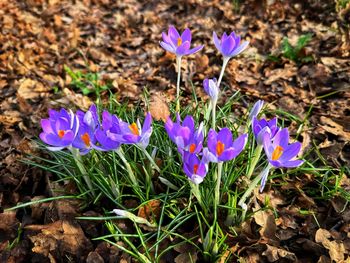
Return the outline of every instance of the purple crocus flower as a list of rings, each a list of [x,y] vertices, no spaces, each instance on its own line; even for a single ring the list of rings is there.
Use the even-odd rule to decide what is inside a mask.
[[[79,149],[81,154],[86,154],[91,150],[93,145],[96,144],[95,132],[100,126],[99,120],[97,112],[97,109],[95,105],[92,105],[89,110],[85,113],[81,111],[77,111],[77,113],[76,114],[79,120],[80,126],[79,124],[79,129],[77,135],[74,140],[72,146]]]
[[[135,123],[130,124],[122,121],[120,121],[120,127],[122,135],[122,137],[121,142],[127,144],[136,144],[140,145],[144,149],[148,146],[150,137],[152,133],[152,128],[151,126],[152,122],[152,118],[150,113],[148,112],[147,114],[142,129],[139,120]]]
[[[263,118],[264,119],[258,120],[255,116],[253,119],[252,126],[253,132],[255,137],[258,144],[261,145],[263,144],[263,137],[265,133],[268,133],[270,139],[273,139],[276,134],[280,129],[277,125],[277,119],[276,117],[267,122],[267,120]]]
[[[220,40],[217,35],[214,31],[213,33],[213,40],[216,47],[224,57],[229,58],[236,56],[244,51],[247,47],[249,43],[249,41],[243,41],[241,44],[241,38],[233,32],[229,35],[225,34],[224,32]]]
[[[297,167],[303,164],[303,160],[295,160],[295,158],[298,154],[301,148],[301,142],[295,142],[289,145],[289,133],[287,128],[284,128],[275,135],[272,140],[269,134],[265,133],[263,137],[263,146],[266,154],[271,165],[278,168],[284,167],[287,168]]]
[[[43,142],[52,146],[47,149],[54,151],[62,150],[63,148],[71,146],[72,143],[77,134],[79,127],[79,120],[75,114],[74,115],[72,111],[68,111],[64,109],[57,111],[51,109],[49,112],[49,119],[41,119],[41,124],[43,131],[39,136]]]
[[[191,41],[191,33],[190,29],[186,28],[184,32],[180,36],[178,32],[174,26],[170,26],[168,30],[168,34],[167,34],[163,32],[162,35],[163,41],[160,42],[160,45],[166,50],[170,52],[175,54],[176,56],[181,57],[184,55],[188,55],[193,54],[201,50],[204,46],[202,45],[196,47],[192,49],[190,49]]]
[[[191,153],[187,152],[184,152],[183,170],[191,181],[195,184],[200,184],[203,180],[207,173],[208,169],[208,165],[204,161],[199,159],[196,154]]]
[[[257,117],[262,108],[264,104],[264,101],[262,100],[258,100],[254,105],[251,110],[249,114],[249,121],[252,121],[254,117]]]
[[[177,119],[176,123],[172,122],[169,116],[165,124],[165,128],[170,138],[177,146],[180,153],[183,154],[183,151],[187,151],[191,153],[198,153],[201,151],[204,137],[203,132],[203,126],[202,122],[196,131],[193,117],[189,115],[185,117],[185,118],[181,125],[181,121],[180,116],[177,112]]]
[[[105,151],[114,150],[118,149],[121,144],[122,139],[121,132],[120,124],[121,120],[116,116],[111,114],[107,111],[103,111],[102,116],[102,125],[96,130],[95,135],[96,139],[99,144],[99,146],[95,145],[93,147],[99,150]]]
[[[203,82],[203,86],[205,91],[210,97],[212,101],[216,102],[218,98],[219,92],[219,87],[217,85],[217,79],[215,78],[211,79],[205,78]]]
[[[218,133],[211,128],[208,134],[208,148],[204,149],[203,153],[207,161],[213,162],[217,162],[228,161],[234,159],[244,148],[247,141],[247,134],[243,134],[233,141],[232,134],[230,130],[226,127],[222,129]]]

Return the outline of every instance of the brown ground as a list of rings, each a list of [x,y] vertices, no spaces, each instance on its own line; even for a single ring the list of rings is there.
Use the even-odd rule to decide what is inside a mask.
[[[200,0],[176,1],[136,1],[84,0],[80,1],[34,0],[22,1],[0,0],[0,187],[0,208],[8,208],[18,203],[50,195],[49,175],[40,170],[29,167],[18,161],[26,154],[35,152],[31,139],[38,137],[40,119],[46,115],[48,107],[73,106],[85,109],[91,104],[91,98],[84,97],[70,87],[71,79],[64,71],[64,64],[75,70],[98,72],[102,74],[102,82],[112,82],[113,90],[121,101],[127,98],[132,101],[137,100],[144,87],[168,101],[174,98],[176,81],[174,57],[164,52],[159,45],[161,34],[171,24],[182,29],[189,27],[192,31],[194,44],[205,44],[204,50],[197,55],[186,58],[183,65],[185,84],[183,90],[183,96],[191,94],[191,79],[200,98],[204,96],[201,85],[203,78],[218,75],[222,63],[211,40],[212,30],[220,33],[234,30],[251,42],[250,47],[243,55],[230,62],[224,80],[229,92],[240,89],[249,103],[259,99],[264,99],[276,107],[305,118],[311,105],[312,110],[303,135],[303,148],[306,152],[315,142],[330,165],[336,168],[350,165],[350,88],[349,32],[345,29],[349,22],[349,7],[336,13],[334,1],[268,1],[263,4],[257,4],[264,1],[242,1],[238,9],[234,9],[233,1],[204,1]],[[89,262],[113,262],[121,259],[120,251],[104,243],[91,242],[88,237],[99,236],[101,226],[77,222],[70,219],[77,214],[74,203],[55,202],[33,207],[28,211],[8,212],[0,214],[0,262],[80,262],[89,255]],[[309,251],[325,262],[329,262],[330,258],[338,262],[349,257],[350,241],[348,233],[350,226],[349,210],[340,212],[339,203],[333,200],[317,211],[324,218],[331,214],[334,218],[332,222],[323,219],[322,231],[310,235],[301,222],[290,225],[278,225],[280,237],[278,245],[266,242],[263,259],[271,262],[280,259],[293,262],[295,258],[285,250],[276,250],[283,245],[281,234],[294,236],[303,232],[305,236],[285,245],[302,261],[311,263],[304,251]],[[283,37],[287,35],[293,44],[301,34],[313,33],[312,40],[300,55],[313,56],[313,63],[298,64],[285,59],[275,63],[267,59],[269,54],[280,55],[280,44]],[[245,248],[240,252],[249,260],[259,260],[259,250]],[[10,250],[5,248],[16,238],[19,228],[23,231],[19,243]],[[315,202],[311,198],[309,207],[315,207]],[[301,249],[299,254],[293,249],[294,245]],[[292,234],[286,230],[294,229]],[[341,226],[334,221],[341,221]]]

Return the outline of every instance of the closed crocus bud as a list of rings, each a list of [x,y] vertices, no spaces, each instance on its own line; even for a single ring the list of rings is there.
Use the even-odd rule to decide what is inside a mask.
[[[211,79],[205,78],[203,82],[203,86],[205,91],[210,97],[212,101],[216,102],[218,98],[219,92],[219,87],[217,85],[217,79],[215,78]]]

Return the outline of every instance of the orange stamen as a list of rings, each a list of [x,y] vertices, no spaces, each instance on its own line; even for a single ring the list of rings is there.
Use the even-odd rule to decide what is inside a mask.
[[[177,40],[177,46],[180,46],[182,43],[182,38],[179,37]]]
[[[274,161],[279,159],[283,153],[284,150],[283,147],[279,146],[277,146],[274,150],[272,154],[272,160],[274,160]]]
[[[81,138],[84,143],[86,146],[86,147],[90,147],[90,138],[88,133],[83,133],[85,134],[81,135]]]
[[[200,165],[196,164],[195,164],[193,168],[194,174],[197,174],[198,166]]]
[[[223,152],[225,148],[225,144],[224,144],[220,141],[218,141],[216,147],[216,152],[219,157]]]
[[[65,134],[65,131],[63,130],[59,130],[58,133],[59,138],[62,139]]]
[[[194,152],[196,148],[196,143],[195,145],[194,143],[190,145],[189,150],[190,153],[194,153]]]
[[[138,128],[136,123],[131,123],[133,124],[129,125],[129,128],[133,134],[139,136],[140,135],[139,132]]]

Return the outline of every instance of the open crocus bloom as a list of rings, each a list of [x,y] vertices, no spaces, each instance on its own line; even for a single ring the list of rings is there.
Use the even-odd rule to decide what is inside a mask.
[[[207,173],[208,167],[207,163],[206,163],[202,160],[201,160],[194,154],[185,151],[184,156],[184,160],[183,167],[184,171],[188,177],[192,182],[196,184],[200,184],[203,180]]]
[[[75,115],[70,110],[69,112],[62,108],[59,112],[54,110],[49,110],[49,119],[42,119],[41,124],[43,131],[39,136],[43,142],[52,146],[53,147],[48,147],[49,150],[56,151],[60,150],[71,145],[74,139],[77,134],[79,127],[79,121],[76,115]]]
[[[271,165],[278,168],[284,167],[288,168],[297,167],[304,163],[302,160],[297,160],[295,159],[299,152],[301,148],[301,142],[295,142],[289,145],[289,133],[287,128],[284,128],[275,135],[272,140],[268,133],[265,133],[263,137],[263,146],[266,154]]]
[[[217,35],[214,31],[213,34],[213,40],[216,47],[219,51],[224,57],[229,58],[236,56],[243,52],[247,47],[249,43],[249,41],[243,41],[241,44],[241,38],[233,32],[229,35],[225,34],[224,32],[220,40]]]
[[[120,126],[122,135],[121,140],[122,143],[129,144],[136,144],[140,145],[144,149],[148,146],[150,137],[152,133],[152,128],[151,126],[152,122],[152,118],[150,113],[147,113],[142,129],[139,120],[135,123],[130,124],[122,121],[120,121]]]
[[[160,45],[166,50],[170,52],[175,54],[176,56],[181,57],[184,55],[188,55],[193,54],[201,50],[204,46],[202,45],[196,47],[192,49],[190,49],[191,41],[191,31],[187,28],[180,36],[178,32],[174,26],[170,26],[167,34],[163,32],[162,35],[163,41],[160,42]]]
[[[202,122],[196,131],[193,117],[189,115],[185,117],[185,118],[181,125],[181,121],[180,116],[181,115],[177,114],[177,119],[176,123],[172,122],[169,116],[165,124],[165,128],[170,138],[178,147],[179,152],[183,155],[183,151],[187,151],[191,153],[197,153],[201,152],[203,140],[204,138],[202,129],[204,128]]]
[[[208,148],[204,149],[203,153],[206,159],[211,162],[217,162],[228,161],[234,159],[237,155],[241,153],[245,146],[247,141],[247,134],[243,134],[233,141],[232,134],[229,129],[225,127],[225,128],[221,129],[218,133],[211,129],[208,134]]]
[[[203,86],[205,91],[210,97],[212,101],[216,102],[218,98],[219,92],[219,87],[217,86],[217,82],[216,78],[210,79],[205,78],[203,82]]]
[[[72,146],[79,149],[81,154],[86,154],[92,149],[92,145],[96,144],[95,132],[100,126],[99,120],[97,112],[97,109],[95,105],[92,105],[89,110],[85,113],[79,110],[76,114],[79,120],[80,126],[79,124],[79,129],[77,135],[74,140]]]
[[[118,149],[121,144],[122,139],[121,132],[120,124],[121,120],[117,117],[116,116],[111,114],[107,111],[103,111],[102,116],[102,124],[100,128],[96,130],[95,135],[97,141],[100,145],[98,146],[94,145],[93,147],[99,150],[105,151],[114,150]]]
[[[269,121],[263,118],[264,119],[258,120],[255,116],[253,119],[252,126],[253,132],[258,144],[261,145],[263,144],[263,137],[266,132],[269,135],[270,139],[273,139],[274,137],[280,129],[277,125],[277,119],[276,117]]]

